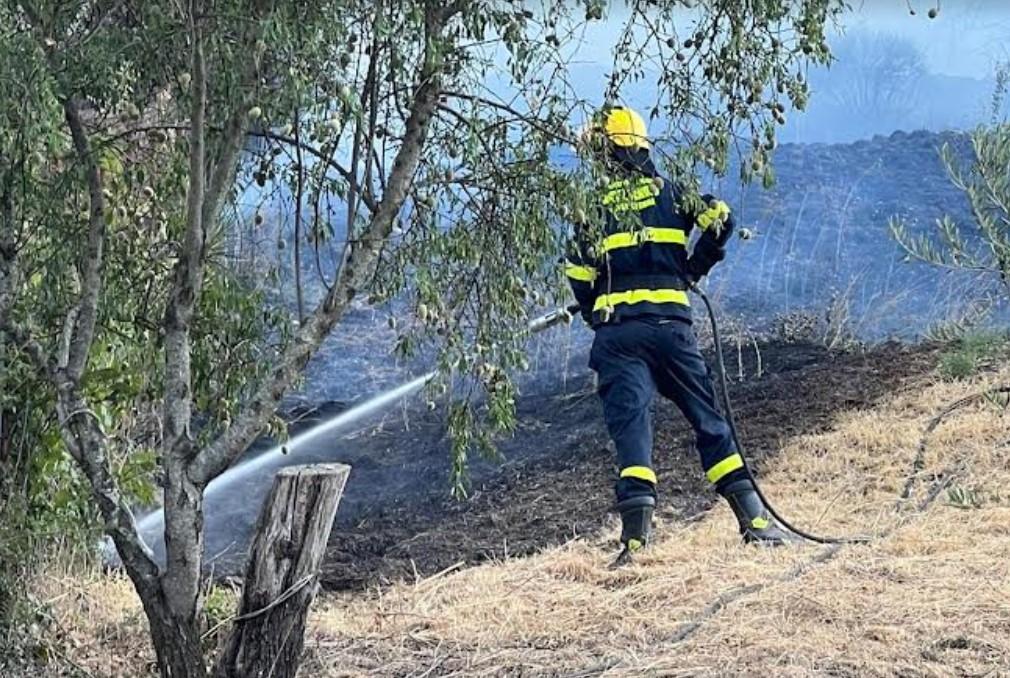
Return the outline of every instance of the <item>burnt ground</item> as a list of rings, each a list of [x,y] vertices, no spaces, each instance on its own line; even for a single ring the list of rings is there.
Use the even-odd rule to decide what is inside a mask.
[[[520,398],[517,436],[501,443],[505,463],[475,465],[473,494],[462,503],[447,497],[447,445],[438,413],[402,412],[361,430],[326,457],[350,462],[352,472],[332,536],[322,582],[329,589],[353,589],[429,575],[453,566],[524,555],[598,531],[611,509],[615,469],[599,405],[586,372],[568,394]],[[840,411],[866,408],[910,379],[935,368],[939,347],[886,344],[869,350],[839,353],[806,344],[780,344],[761,347],[762,376],[758,377],[754,350],[744,353],[742,369],[734,355],[728,368],[737,379],[729,385],[742,441],[760,475],[761,463],[792,437],[826,430]],[[711,506],[716,498],[700,473],[689,428],[671,404],[657,400],[655,462],[660,479],[661,516],[686,520]]]

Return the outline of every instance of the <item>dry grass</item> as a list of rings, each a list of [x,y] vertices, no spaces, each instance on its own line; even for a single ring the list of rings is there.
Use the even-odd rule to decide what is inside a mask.
[[[92,570],[69,570],[56,574],[59,569],[55,565],[33,582],[32,591],[44,616],[39,639],[51,659],[50,666],[54,675],[79,675],[123,678],[147,675],[153,656],[147,631],[147,624],[139,601],[129,579],[120,575],[105,575]]]
[[[946,384],[923,379],[871,411],[839,413],[833,431],[793,439],[765,469],[763,486],[781,510],[801,526],[834,534],[871,533],[872,544],[836,547],[807,544],[775,550],[739,545],[730,511],[722,506],[693,522],[660,524],[655,545],[629,569],[607,571],[618,529],[615,519],[597,542],[578,540],[534,557],[458,570],[364,594],[329,595],[318,602],[310,621],[304,676],[621,676],[1010,676],[1010,434],[1007,414],[977,401],[950,414],[931,434],[919,473],[912,473],[923,430],[933,416],[959,397],[1010,381],[1010,367],[966,382]],[[95,676],[147,676],[151,654],[141,611],[127,579],[74,574],[40,579],[36,593],[49,604],[55,627],[64,630],[65,657]],[[961,488],[975,508],[960,508],[948,502],[947,487]],[[899,500],[910,476],[915,476],[910,498]]]
[[[954,411],[933,433],[909,500],[898,500],[912,471],[924,425],[950,402],[975,391],[1010,381],[1010,368],[965,384],[920,384],[871,411],[842,413],[833,432],[793,439],[765,472],[764,488],[782,511],[801,526],[834,534],[871,533],[876,539],[869,545],[830,547],[809,544],[772,551],[739,545],[729,510],[723,506],[695,523],[660,525],[658,543],[632,567],[614,572],[605,569],[617,530],[614,522],[600,544],[577,541],[534,557],[477,567],[361,595],[334,596],[320,603],[313,617],[306,676],[406,675],[925,676],[1010,676],[1010,444],[1006,414],[980,402]],[[978,508],[959,508],[947,502],[946,486],[968,489]]]

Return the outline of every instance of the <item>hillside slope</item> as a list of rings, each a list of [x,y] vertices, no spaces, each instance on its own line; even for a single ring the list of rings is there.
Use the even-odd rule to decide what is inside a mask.
[[[834,534],[871,534],[871,544],[839,547],[808,544],[775,550],[742,547],[730,530],[731,516],[722,505],[697,521],[663,523],[656,546],[634,566],[613,573],[605,568],[608,551],[599,548],[613,538],[616,525],[598,542],[578,540],[535,556],[442,574],[367,594],[333,596],[315,613],[307,676],[407,675],[704,676],[1010,676],[1010,448],[1006,411],[976,399],[948,413],[921,446],[928,422],[959,398],[1010,382],[1010,367],[965,382],[946,384],[927,374],[911,381],[872,408],[839,413],[830,430],[787,440],[780,455],[766,464],[764,486],[782,510],[800,524]]]
[[[455,564],[467,565],[500,558],[528,555],[577,537],[596,534],[612,509],[614,462],[599,403],[588,380],[582,378],[570,394],[520,397],[516,437],[502,442],[505,466],[483,465],[471,498],[461,503],[446,497],[445,480],[448,442],[436,417],[414,418],[406,431],[397,421],[375,434],[358,435],[346,446],[355,448],[348,499],[370,496],[373,500],[338,519],[332,534],[322,584],[329,589],[359,588],[430,575]],[[830,427],[838,411],[870,407],[909,378],[922,373],[935,359],[935,348],[886,345],[867,352],[836,353],[808,344],[774,344],[761,346],[759,376],[756,354],[750,346],[739,355],[727,356],[735,379],[730,387],[743,438],[758,467],[778,453],[782,440],[796,435],[816,433]],[[660,478],[661,514],[672,520],[683,520],[709,508],[716,498],[701,473],[689,427],[673,405],[663,400],[656,405],[656,467]],[[345,452],[343,444],[329,454]]]
[[[592,488],[579,476],[580,463],[555,478],[569,499],[549,504],[562,520],[596,522],[597,529],[521,556],[551,512],[517,501],[523,491],[548,493],[532,466],[507,475],[491,514],[476,505],[417,535],[417,543],[441,546],[416,552],[418,572],[405,578],[403,553],[367,556],[373,574],[354,583],[368,587],[322,594],[311,615],[304,676],[798,676],[1010,676],[1010,446],[1007,411],[977,398],[961,399],[1010,381],[1005,361],[969,381],[947,383],[938,378],[938,348],[889,346],[859,354],[801,358],[736,390],[744,439],[762,454],[762,485],[780,509],[802,527],[834,534],[870,534],[871,544],[838,547],[803,544],[772,551],[739,544],[731,514],[722,503],[704,511],[687,462],[684,433],[673,417],[661,417],[657,446],[667,502],[654,546],[629,568],[611,572],[605,567],[615,554],[617,520],[603,516],[608,471],[601,457]],[[62,656],[96,676],[147,676],[151,653],[142,613],[128,581],[120,576],[86,576],[77,570],[61,577],[47,572],[35,594],[49,603],[45,632]],[[219,589],[211,597],[215,618],[228,619],[235,596]],[[500,545],[484,563],[466,567],[472,545]],[[599,502],[597,518],[582,516],[587,506]],[[508,547],[514,538],[520,542],[519,554]]]
[[[782,145],[773,155],[777,184],[768,191],[757,185],[741,187],[734,174],[713,186],[734,205],[739,220],[759,234],[753,241],[736,243],[712,280],[728,309],[754,323],[781,313],[807,308],[821,309],[833,302],[844,306],[854,330],[866,339],[919,337],[933,323],[962,314],[966,299],[978,300],[980,292],[997,282],[972,273],[940,271],[926,264],[903,262],[904,252],[888,230],[891,217],[903,218],[912,232],[935,235],[934,221],[946,215],[954,218],[971,238],[973,226],[966,197],[951,182],[939,152],[948,143],[966,163],[972,158],[968,136],[954,133],[897,132],[889,136],[847,144]]]

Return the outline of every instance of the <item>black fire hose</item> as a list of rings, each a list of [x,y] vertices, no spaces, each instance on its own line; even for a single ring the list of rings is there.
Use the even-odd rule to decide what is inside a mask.
[[[722,403],[737,451],[743,461],[743,468],[753,484],[756,492],[772,517],[776,519],[782,526],[805,540],[823,544],[844,544],[867,543],[871,537],[865,536],[839,537],[839,538],[821,536],[807,532],[792,525],[776,511],[761,490],[760,486],[752,472],[743,447],[740,442],[728,390],[721,338],[717,318],[709,298],[697,284],[692,284],[691,288],[704,302],[711,325],[716,356],[717,369],[722,397]]]

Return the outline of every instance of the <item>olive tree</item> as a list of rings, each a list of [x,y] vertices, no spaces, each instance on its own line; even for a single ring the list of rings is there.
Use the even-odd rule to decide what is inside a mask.
[[[958,143],[944,143],[939,152],[951,181],[965,196],[971,215],[970,223],[964,225],[948,215],[939,217],[930,231],[914,230],[900,216],[890,219],[890,231],[905,252],[906,258],[926,262],[942,268],[973,271],[996,282],[1005,294],[1010,288],[1010,175],[1006,172],[1010,162],[1010,123],[1006,120],[1004,111],[1005,97],[1010,77],[1010,67],[1002,66],[997,73],[997,84],[992,103],[992,115],[989,123],[980,125]],[[990,291],[983,286],[978,289],[983,293]]]
[[[185,0],[181,2],[117,0],[6,0],[0,12],[0,82],[21,94],[1,103],[0,162],[0,330],[45,379],[63,444],[81,473],[146,611],[161,674],[175,678],[207,675],[200,613],[204,490],[270,425],[285,393],[354,300],[409,303],[398,346],[406,351],[434,347],[440,374],[431,387],[450,393],[455,483],[465,488],[466,456],[513,426],[516,370],[523,367],[527,305],[558,291],[557,258],[565,243],[563,223],[588,204],[602,177],[596,169],[560,167],[552,159],[558,146],[576,141],[570,127],[602,103],[619,101],[632,84],[649,82],[657,148],[670,172],[689,185],[700,164],[724,173],[733,148],[746,158],[745,174],[771,180],[769,155],[787,110],[807,103],[806,63],[829,59],[826,30],[847,8],[842,0],[654,1],[611,7],[598,0],[545,2],[534,11],[521,2],[368,0]],[[298,292],[294,310],[274,303],[249,281],[256,274],[226,260],[224,207],[236,198],[236,179],[248,173],[259,186],[289,181],[297,197],[294,248]],[[161,568],[140,540],[118,460],[150,453],[160,467],[167,561]],[[575,92],[566,77],[581,34],[605,19],[620,25],[605,92]],[[325,253],[338,263],[312,308],[301,293],[302,258]],[[346,208],[341,229],[318,204],[333,198]]]

